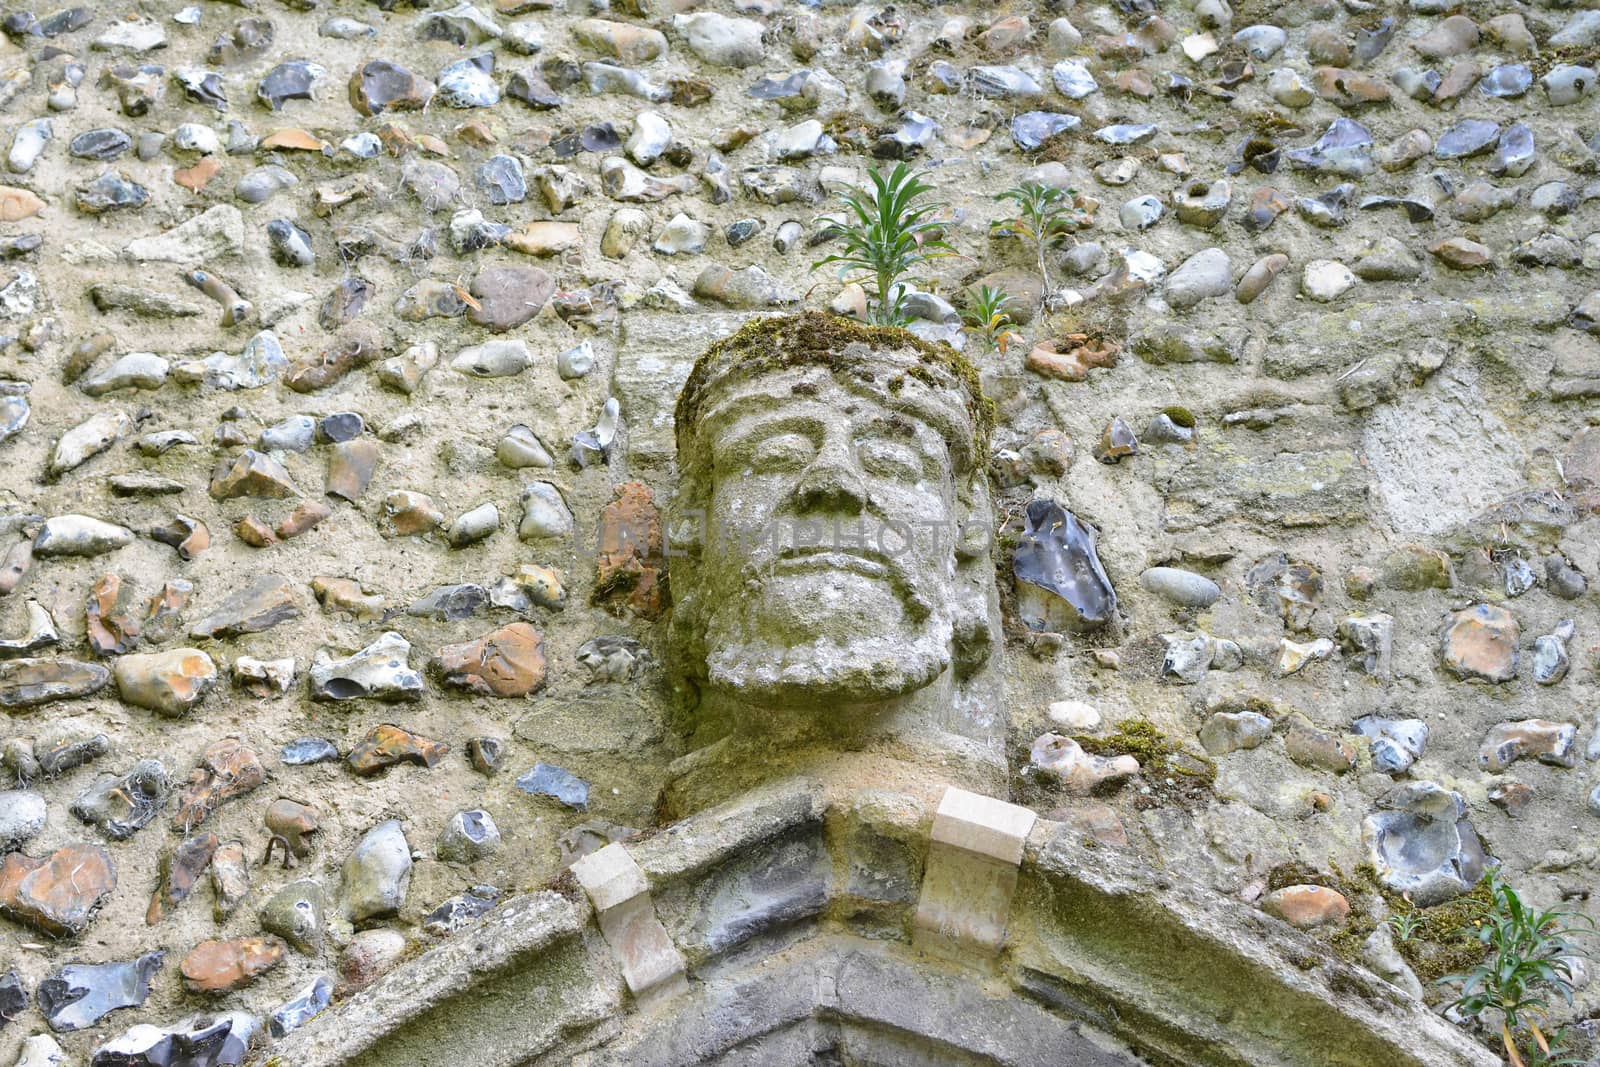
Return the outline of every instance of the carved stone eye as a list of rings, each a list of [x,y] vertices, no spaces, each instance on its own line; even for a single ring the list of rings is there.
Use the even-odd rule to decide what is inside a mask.
[[[860,463],[863,470],[875,476],[912,482],[920,480],[923,474],[923,466],[916,450],[905,443],[874,437],[859,441],[857,448]]]
[[[776,435],[754,443],[749,452],[749,467],[755,474],[787,473],[800,470],[814,457],[816,449],[812,441],[802,434],[790,432]]]

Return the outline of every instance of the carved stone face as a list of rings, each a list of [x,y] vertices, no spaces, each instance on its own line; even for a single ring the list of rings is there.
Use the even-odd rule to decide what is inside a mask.
[[[695,435],[702,453],[698,497],[704,524],[694,589],[686,590],[683,605],[696,617],[704,685],[770,706],[836,705],[885,700],[923,689],[964,658],[963,639],[988,632],[986,585],[963,572],[963,542],[987,549],[988,519],[966,526],[972,508],[971,425],[960,394],[906,378],[907,359],[858,355],[848,368],[801,364],[721,385],[704,406]],[[989,575],[986,556],[978,571]]]

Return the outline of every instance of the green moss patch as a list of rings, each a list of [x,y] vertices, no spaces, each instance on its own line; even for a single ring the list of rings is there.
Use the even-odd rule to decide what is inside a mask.
[[[1326,937],[1330,948],[1347,961],[1362,965],[1363,944],[1386,916],[1402,916],[1400,923],[1390,923],[1394,946],[1422,984],[1427,1002],[1434,1005],[1453,997],[1452,991],[1436,984],[1441,977],[1466,971],[1483,960],[1487,950],[1476,934],[1493,902],[1487,879],[1480,881],[1470,892],[1444,903],[1423,909],[1381,884],[1375,868],[1367,862],[1356,868],[1353,877],[1323,876],[1301,864],[1286,864],[1272,872],[1305,879],[1299,883],[1285,881],[1281,884],[1319,884],[1343,893],[1353,906],[1349,921]],[[1410,920],[1409,936],[1402,938],[1396,927],[1405,927]],[[1269,888],[1281,888],[1269,874]]]
[[[1176,425],[1183,428],[1193,429],[1197,424],[1197,419],[1189,409],[1181,406],[1170,406],[1162,409],[1162,413]]]
[[[1559,67],[1573,65],[1593,68],[1600,67],[1600,46],[1592,45],[1570,45],[1557,48],[1546,48],[1526,61],[1536,78],[1541,78],[1550,71]]]
[[[1322,872],[1308,864],[1297,861],[1292,861],[1276,866],[1268,873],[1266,887],[1268,893],[1294,885],[1313,885],[1335,890],[1350,899],[1350,888],[1345,880],[1335,875]]]
[[[1141,774],[1153,794],[1148,807],[1164,801],[1191,803],[1209,796],[1216,774],[1215,765],[1209,760],[1190,752],[1170,739],[1148,720],[1134,719],[1117,724],[1115,731],[1106,735],[1074,735],[1073,739],[1088,753],[1103,756],[1132,755],[1140,762]]]
[[[1450,974],[1462,973],[1482,961],[1488,950],[1477,934],[1493,903],[1488,880],[1484,878],[1468,893],[1447,902],[1428,908],[1420,908],[1387,890],[1383,894],[1393,913],[1413,919],[1415,924],[1408,939],[1395,938],[1396,946],[1431,995],[1438,979]]]

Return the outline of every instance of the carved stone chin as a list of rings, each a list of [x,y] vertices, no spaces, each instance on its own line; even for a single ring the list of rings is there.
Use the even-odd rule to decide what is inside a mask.
[[[917,628],[909,633],[866,634],[846,641],[821,635],[813,643],[800,645],[717,636],[718,621],[713,615],[711,650],[706,663],[710,685],[768,705],[790,706],[829,701],[859,702],[905,695],[924,688],[936,680],[951,664],[951,628],[947,622]]]

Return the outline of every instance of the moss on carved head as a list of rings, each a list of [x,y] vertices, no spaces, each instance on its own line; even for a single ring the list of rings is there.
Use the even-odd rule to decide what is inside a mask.
[[[808,365],[842,369],[848,365],[847,347],[861,344],[874,351],[915,352],[923,366],[913,366],[905,374],[934,389],[948,388],[950,383],[939,379],[936,369],[953,378],[966,395],[965,406],[972,424],[972,451],[974,467],[983,469],[995,420],[993,403],[984,395],[977,367],[946,343],[927,341],[899,327],[866,325],[838,316],[812,311],[796,315],[753,319],[736,332],[709,347],[696,362],[678,398],[675,415],[680,464],[692,460],[690,441],[708,397],[728,372],[737,368],[740,377]],[[898,394],[905,383],[894,379],[884,384],[891,394]]]

